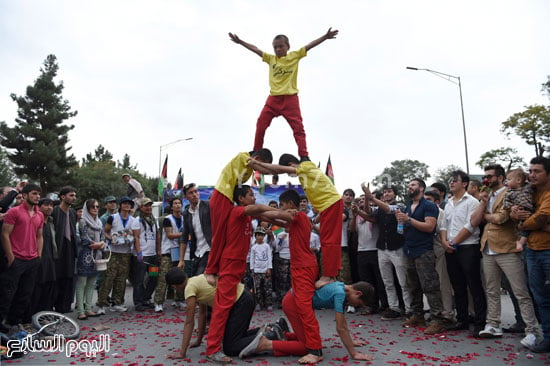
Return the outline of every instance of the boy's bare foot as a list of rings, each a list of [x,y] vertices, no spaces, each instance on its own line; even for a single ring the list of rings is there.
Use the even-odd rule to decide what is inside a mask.
[[[208,284],[209,284],[214,287],[218,286],[217,285],[217,276],[213,274],[205,274]]]
[[[319,280],[315,282],[315,288],[318,289],[330,283],[335,282],[335,278],[331,277],[323,276],[321,276]]]
[[[323,359],[323,357],[310,354],[307,354],[298,360],[299,363],[302,364],[315,364],[321,362]]]

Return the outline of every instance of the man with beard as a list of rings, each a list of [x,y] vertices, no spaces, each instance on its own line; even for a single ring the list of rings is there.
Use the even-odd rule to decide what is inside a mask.
[[[62,313],[67,313],[71,311],[71,305],[74,298],[73,284],[73,280],[75,268],[76,250],[76,226],[77,216],[75,210],[71,208],[76,199],[76,189],[70,186],[65,186],[60,190],[59,195],[61,201],[59,205],[54,208],[52,214],[56,235],[56,243],[58,250],[58,257],[56,261],[56,293],[54,306],[56,311]]]
[[[25,311],[29,306],[42,250],[43,245],[42,230],[45,218],[38,208],[41,190],[39,186],[32,184],[26,184],[21,191],[24,199],[22,204],[9,210],[6,214],[2,229],[2,244],[7,262],[7,270],[0,274],[0,287],[2,291],[0,298],[0,331],[6,333],[17,332],[19,328],[9,329],[21,323]]]
[[[409,184],[407,193],[412,202],[406,207],[405,212],[396,211],[396,219],[404,225],[404,244],[403,249],[405,256],[405,261],[408,287],[412,298],[411,305],[413,315],[402,325],[406,327],[425,326],[423,306],[423,294],[426,295],[430,308],[431,322],[424,332],[426,334],[435,334],[444,331],[446,326],[452,321],[443,317],[442,313],[443,309],[440,290],[439,278],[435,268],[435,256],[433,248],[435,229],[439,212],[437,206],[424,198],[425,182],[419,178],[414,178]]]

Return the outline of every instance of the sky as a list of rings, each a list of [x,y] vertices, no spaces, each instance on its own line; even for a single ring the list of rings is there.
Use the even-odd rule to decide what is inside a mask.
[[[27,86],[33,84],[47,55],[56,54],[60,68],[57,80],[65,84],[63,96],[79,114],[68,122],[76,127],[69,133],[71,151],[79,160],[102,144],[120,161],[126,152],[141,172],[158,177],[161,162],[168,153],[168,181],[173,182],[180,167],[187,182],[214,186],[221,169],[238,152],[252,149],[256,121],[269,92],[267,65],[256,55],[229,40],[228,31],[272,54],[272,38],[280,33],[288,35],[292,51],[323,35],[331,27],[340,31],[337,37],[314,48],[300,62],[298,81],[300,102],[310,157],[324,169],[330,153],[338,192],[350,187],[359,192],[361,181],[371,181],[395,160],[416,159],[428,165],[430,174],[451,164],[466,168],[459,91],[459,86],[425,71],[407,71],[406,66],[435,70],[461,78],[470,174],[483,173],[475,164],[483,152],[500,147],[516,147],[527,162],[536,151],[517,136],[509,139],[500,132],[501,123],[530,104],[548,104],[548,98],[541,93],[541,86],[550,74],[550,49],[548,45],[550,2],[543,0],[454,1],[432,0],[251,1],[240,0],[200,1],[148,1],[0,0],[0,120],[13,126],[18,107],[9,94],[23,95]],[[276,161],[283,152],[298,154],[289,124],[279,116],[267,131],[264,146],[272,150]]]

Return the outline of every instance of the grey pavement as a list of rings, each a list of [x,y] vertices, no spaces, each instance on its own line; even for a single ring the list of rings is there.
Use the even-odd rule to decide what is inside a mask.
[[[401,327],[401,321],[381,321],[380,315],[346,314],[349,329],[353,339],[367,344],[359,349],[363,352],[374,355],[375,359],[371,362],[351,360],[336,332],[333,311],[323,310],[316,312],[320,325],[324,349],[324,360],[320,365],[432,365],[550,365],[550,354],[533,354],[519,344],[523,334],[506,334],[501,338],[490,340],[475,339],[467,331],[458,331],[429,336],[424,335],[421,329]],[[210,364],[205,355],[205,340],[199,348],[190,349],[185,360],[174,361],[166,359],[166,354],[176,351],[179,347],[186,313],[171,306],[172,301],[168,300],[163,313],[146,312],[136,313],[131,305],[131,288],[127,288],[126,304],[131,309],[125,313],[109,312],[103,316],[79,322],[82,328],[81,339],[98,340],[100,334],[110,335],[110,350],[89,358],[82,351],[70,358],[61,352],[33,352],[18,360],[9,362],[25,365],[104,365],[129,366],[148,365],[152,366],[167,365],[191,365]],[[296,365],[298,357],[277,357],[262,355],[243,360],[234,357],[233,365]],[[250,327],[260,326],[283,315],[281,309],[270,312],[262,311],[254,314]],[[508,326],[514,322],[513,309],[508,296],[503,294],[503,326]],[[103,332],[92,332],[91,328],[102,324],[111,328]]]

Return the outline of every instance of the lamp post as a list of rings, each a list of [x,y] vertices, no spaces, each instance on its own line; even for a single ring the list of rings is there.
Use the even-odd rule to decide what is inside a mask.
[[[421,68],[411,67],[407,66],[406,69],[410,70],[419,71],[425,71],[429,72],[446,80],[458,86],[459,90],[460,104],[461,108],[462,122],[464,142],[466,165],[467,174],[469,174],[469,165],[468,152],[466,131],[464,113],[462,92],[461,85],[461,80],[460,76],[455,76],[441,72],[425,68]],[[457,80],[456,83],[453,79]]]
[[[192,140],[193,138],[194,137],[190,137],[188,138],[182,138],[168,143],[163,145],[160,145],[159,152],[159,180],[161,176],[162,153],[162,150],[167,147],[175,144],[180,142]],[[159,195],[159,200],[160,198],[160,193]]]

